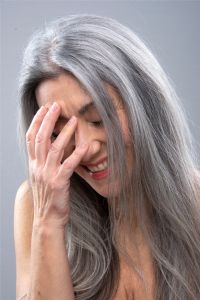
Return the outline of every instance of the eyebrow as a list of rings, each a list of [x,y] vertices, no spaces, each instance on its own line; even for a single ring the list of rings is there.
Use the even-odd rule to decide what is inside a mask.
[[[84,105],[80,108],[78,112],[80,114],[78,115],[83,115],[87,112],[88,112],[89,109],[94,107],[94,102],[92,101]]]
[[[95,107],[94,104],[94,103],[95,102],[91,101],[89,102],[84,105],[78,110],[78,114],[81,116],[85,115],[91,108]],[[64,119],[69,120],[69,118],[68,118],[62,114],[61,114],[59,118],[60,119]]]

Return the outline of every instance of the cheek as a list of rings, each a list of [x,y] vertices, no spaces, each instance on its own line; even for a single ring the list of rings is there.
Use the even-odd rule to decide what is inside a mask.
[[[125,147],[130,147],[132,144],[131,136],[127,118],[124,113],[123,111],[120,115],[119,113],[121,127],[122,129],[123,136],[125,145],[127,146]]]
[[[129,174],[130,177],[132,172],[134,165],[134,159],[135,161],[134,154],[134,149],[133,140],[131,136],[130,130],[128,125],[128,121],[126,116],[124,112],[125,111],[121,111],[121,114],[119,115],[120,119],[121,126],[123,135],[123,137],[126,149],[126,156],[127,166]]]

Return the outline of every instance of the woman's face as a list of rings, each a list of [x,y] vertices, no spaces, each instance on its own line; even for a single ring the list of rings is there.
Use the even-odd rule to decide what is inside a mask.
[[[48,79],[41,82],[37,88],[35,93],[37,101],[39,107],[43,105],[50,107],[55,100],[61,107],[61,112],[54,129],[52,137],[52,141],[60,132],[72,115],[76,116],[78,120],[76,130],[74,135],[67,147],[66,147],[62,161],[64,161],[72,152],[77,145],[86,142],[90,145],[84,158],[76,169],[75,172],[85,180],[96,192],[105,197],[108,197],[108,183],[109,173],[107,165],[108,154],[107,149],[107,142],[106,133],[101,120],[100,116],[97,111],[92,100],[78,82],[72,75],[63,73],[55,79]],[[132,159],[130,142],[126,117],[121,104],[120,106],[120,99],[117,93],[111,85],[106,84],[106,88],[112,99],[117,111],[120,120],[126,147],[126,158],[129,170],[131,173],[132,163]],[[117,180],[111,184],[114,184],[116,196],[119,193]]]

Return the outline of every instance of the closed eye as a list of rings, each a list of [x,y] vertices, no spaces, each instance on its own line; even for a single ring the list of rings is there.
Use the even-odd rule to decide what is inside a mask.
[[[93,126],[94,125],[96,127],[102,127],[103,125],[103,123],[100,119],[99,121],[95,121],[91,122]]]
[[[99,121],[93,121],[88,123],[90,123],[94,126],[98,128],[101,127],[103,127],[103,123],[100,119]],[[53,132],[51,137],[52,139],[56,139],[58,137],[58,133],[57,135],[55,132]]]

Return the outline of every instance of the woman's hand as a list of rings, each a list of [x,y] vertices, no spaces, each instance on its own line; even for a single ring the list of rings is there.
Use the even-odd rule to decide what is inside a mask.
[[[77,146],[70,156],[65,159],[61,165],[61,163],[65,149],[68,145],[75,131],[77,125],[77,121],[76,117],[72,117],[65,126],[52,144],[51,141],[51,136],[60,112],[60,106],[56,103],[48,110],[46,107],[42,106],[35,115],[27,132],[26,135],[27,150],[29,159],[29,171],[30,183],[32,188],[34,205],[34,225],[41,224],[53,225],[54,226],[63,227],[68,223],[70,210],[69,197],[70,178],[76,168],[82,159],[88,148],[87,144]]]

